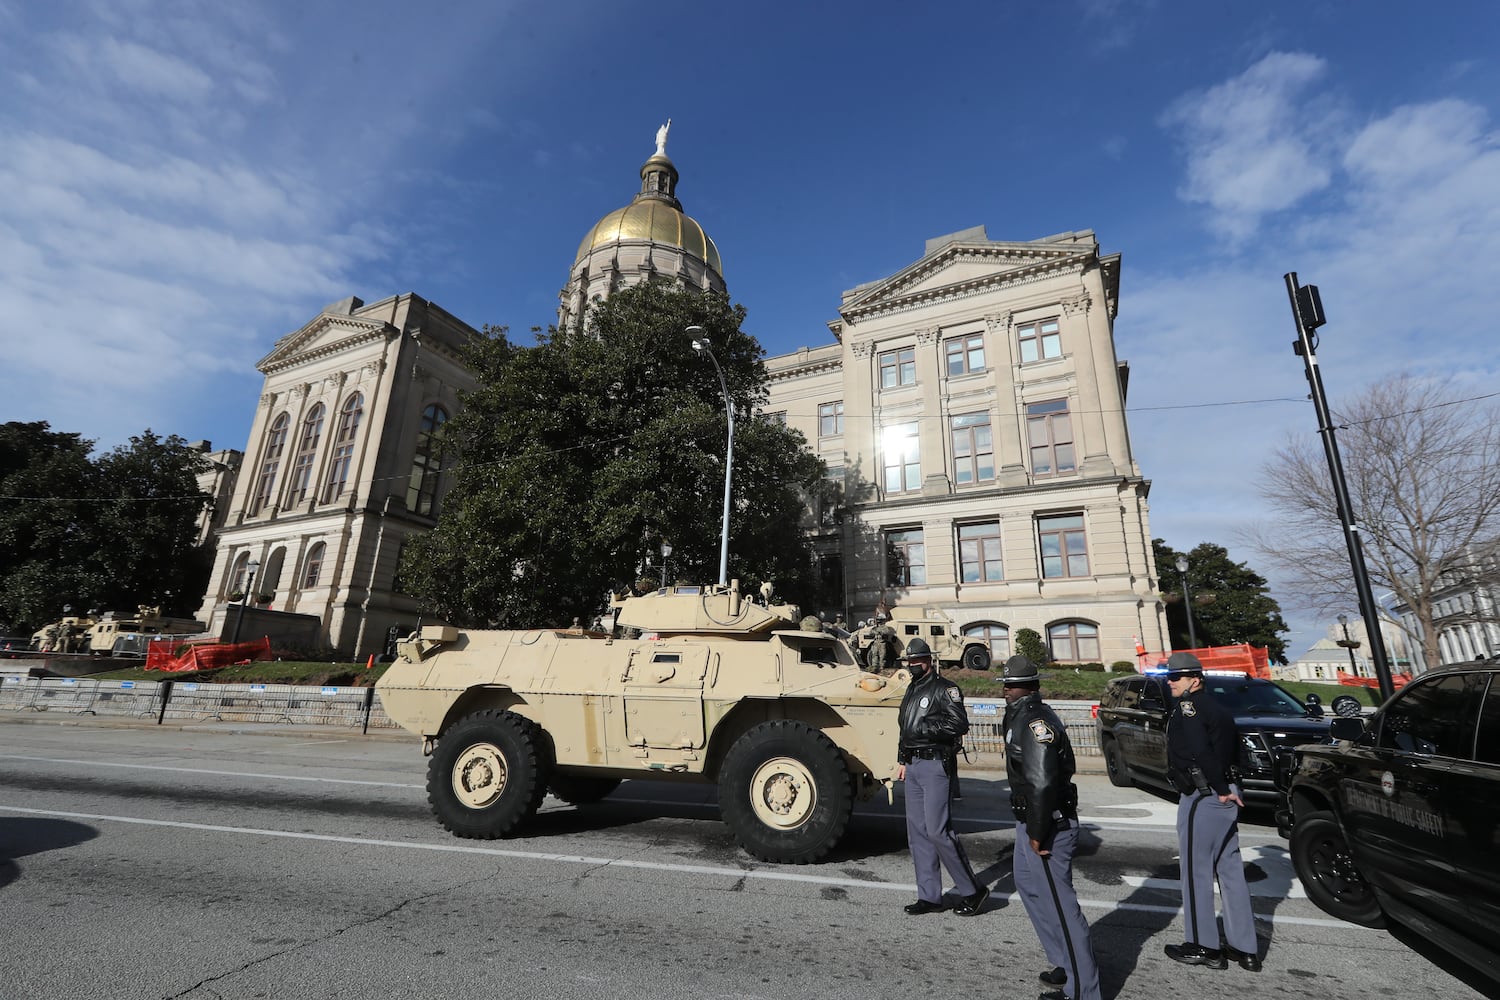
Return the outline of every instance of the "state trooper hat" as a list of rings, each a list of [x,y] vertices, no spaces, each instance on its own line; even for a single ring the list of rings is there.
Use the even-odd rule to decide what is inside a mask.
[[[1167,679],[1179,679],[1185,677],[1200,677],[1204,674],[1201,662],[1194,654],[1184,651],[1179,651],[1171,654],[1167,663]]]
[[[1041,677],[1037,665],[1023,655],[1017,654],[1010,657],[1005,663],[1002,684],[1006,686],[1013,686],[1040,681]]]
[[[916,657],[932,657],[932,652],[928,644],[919,637],[911,640],[907,646],[905,652],[905,658],[910,659]]]

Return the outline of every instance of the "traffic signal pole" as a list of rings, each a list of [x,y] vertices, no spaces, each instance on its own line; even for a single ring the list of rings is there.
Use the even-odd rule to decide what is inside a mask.
[[[1303,358],[1323,444],[1334,488],[1338,512],[1347,545],[1360,611],[1370,643],[1371,655],[1382,698],[1388,699],[1394,694],[1394,686],[1384,644],[1378,613],[1367,573],[1359,527],[1354,518],[1339,451],[1316,357],[1313,331],[1327,322],[1316,285],[1299,286],[1296,272],[1289,272],[1284,276],[1298,334],[1293,351]]]

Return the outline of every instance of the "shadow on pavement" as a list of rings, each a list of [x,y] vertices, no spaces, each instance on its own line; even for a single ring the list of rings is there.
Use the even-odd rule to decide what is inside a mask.
[[[98,836],[99,832],[95,827],[73,821],[42,817],[13,817],[0,824],[0,888],[7,886],[18,877],[20,870],[14,861],[19,858],[48,851],[73,847]]]

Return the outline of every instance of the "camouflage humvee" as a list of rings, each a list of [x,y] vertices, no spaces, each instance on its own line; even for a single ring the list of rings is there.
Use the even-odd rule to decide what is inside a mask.
[[[988,670],[993,657],[984,638],[961,636],[942,609],[935,606],[898,605],[893,607],[887,620],[873,622],[855,634],[853,642],[856,654],[862,664],[877,670],[883,665],[892,665],[903,653],[911,639],[919,637],[926,641],[941,665],[951,667],[959,666],[973,670]]]
[[[849,823],[855,798],[869,798],[894,781],[899,733],[898,708],[909,679],[904,671],[881,677],[861,669],[844,641],[822,631],[802,631],[796,607],[754,604],[740,595],[736,581],[728,587],[671,587],[618,603],[611,628],[474,631],[431,625],[398,645],[398,657],[376,686],[386,713],[423,740],[429,754],[428,799],[443,826],[460,837],[491,838],[512,834],[536,811],[547,791],[570,804],[598,801],[630,777],[717,783],[721,815],[743,848],[761,860],[795,863],[818,861],[839,842]]]

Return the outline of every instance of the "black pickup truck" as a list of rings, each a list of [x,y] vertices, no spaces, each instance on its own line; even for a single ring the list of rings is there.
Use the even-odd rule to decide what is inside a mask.
[[[1489,662],[1452,667],[1418,676],[1369,718],[1342,718],[1332,721],[1333,744],[1298,747],[1278,777],[1287,799],[1277,816],[1278,829],[1289,838],[1292,863],[1311,900],[1331,915],[1364,926],[1383,926],[1388,918],[1415,930],[1500,983],[1500,664]]]

